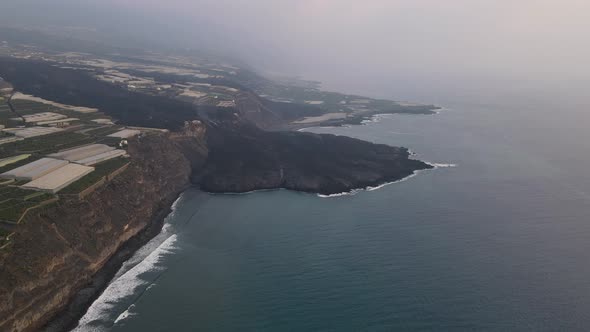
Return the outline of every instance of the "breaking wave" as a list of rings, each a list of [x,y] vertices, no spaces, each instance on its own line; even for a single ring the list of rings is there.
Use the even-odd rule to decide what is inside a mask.
[[[323,198],[332,198],[346,196],[353,196],[361,192],[366,191],[374,191],[380,189],[389,185],[398,183],[403,182],[418,175],[421,171],[420,169],[420,171],[416,171],[412,174],[405,177],[399,180],[389,182],[382,184],[378,186],[369,186],[364,188],[356,189],[351,190],[347,192],[338,193],[329,195],[325,195],[319,194],[316,196]]]
[[[319,194],[316,196],[323,198],[333,198],[345,196],[353,196],[361,192],[366,191],[374,191],[390,185],[403,182],[408,180],[416,176],[420,173],[428,170],[417,170],[419,171],[414,171],[414,173],[399,180],[385,183],[378,186],[371,186],[363,188],[358,189],[354,189],[347,192],[338,193],[329,195],[325,195]],[[444,168],[448,168],[457,167],[457,164],[433,163],[429,163],[425,163],[435,168],[433,169]],[[416,154],[410,151],[410,155],[414,155]]]
[[[171,253],[176,248],[177,235],[170,236],[163,242],[144,259],[126,272],[114,279],[94,303],[89,308],[76,327],[73,331],[79,332],[100,331],[104,331],[106,327],[110,325],[110,315],[118,303],[132,299],[143,288],[151,284],[151,281],[142,279],[141,275],[148,272],[162,272],[166,269],[160,265],[162,258]],[[132,305],[117,317],[113,324],[126,318],[132,315],[131,311]]]

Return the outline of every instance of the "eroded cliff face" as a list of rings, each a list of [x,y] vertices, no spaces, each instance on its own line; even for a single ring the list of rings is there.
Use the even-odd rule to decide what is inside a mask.
[[[203,132],[193,131],[186,134],[150,136],[130,142],[129,151],[132,163],[128,169],[109,183],[82,200],[61,200],[54,205],[30,214],[18,228],[10,247],[0,252],[0,331],[32,331],[41,327],[58,312],[64,308],[75,293],[89,283],[92,277],[117,251],[127,241],[149,227],[159,223],[154,217],[160,211],[167,210],[179,193],[189,185],[191,173],[200,160],[205,158],[206,150],[195,149],[191,155],[192,161],[188,159],[183,151],[187,147],[204,147],[201,141]]]

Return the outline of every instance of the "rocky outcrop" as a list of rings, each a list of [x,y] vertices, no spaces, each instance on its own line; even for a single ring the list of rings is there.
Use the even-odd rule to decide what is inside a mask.
[[[411,159],[407,149],[379,144],[375,144],[344,136],[324,135],[296,132],[274,132],[264,131],[254,126],[242,123],[237,121],[225,121],[208,131],[208,142],[209,156],[203,172],[198,181],[203,190],[211,192],[245,192],[261,189],[273,189],[282,188],[313,193],[332,194],[345,192],[355,189],[378,185],[404,178],[419,170],[432,168],[432,166],[417,160]]]
[[[42,326],[58,312],[62,310],[79,290],[89,283],[93,277],[126,242],[159,223],[153,216],[163,216],[180,192],[187,187],[193,167],[183,152],[179,140],[185,145],[190,143],[198,145],[198,136],[188,137],[178,136],[173,138],[162,135],[152,135],[130,142],[129,151],[132,161],[129,169],[106,185],[82,200],[60,200],[57,204],[29,215],[17,230],[10,247],[0,252],[0,331],[33,331]],[[206,157],[195,151],[192,156],[194,162]]]

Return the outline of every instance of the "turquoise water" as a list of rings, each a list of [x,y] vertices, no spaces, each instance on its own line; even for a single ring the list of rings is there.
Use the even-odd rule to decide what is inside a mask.
[[[346,128],[320,128],[312,131],[347,135],[377,142],[409,147],[422,160],[455,166],[423,172],[405,181],[352,196],[328,198],[282,190],[239,195],[208,195],[191,188],[180,197],[164,231],[123,268],[118,277],[83,319],[77,330],[148,331],[301,331],[546,330],[586,330],[590,323],[590,196],[588,116],[577,107],[555,109],[528,103],[484,104],[448,102],[448,109],[435,116],[396,115],[380,117],[377,122]]]

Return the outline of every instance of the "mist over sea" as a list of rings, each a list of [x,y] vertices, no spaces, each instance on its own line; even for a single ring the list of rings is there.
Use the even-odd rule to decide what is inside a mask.
[[[376,190],[330,198],[282,190],[240,195],[210,195],[191,188],[179,198],[162,234],[131,260],[83,319],[78,331],[291,331],[544,330],[581,330],[590,325],[590,184],[589,103],[583,94],[555,83],[534,88],[519,82],[453,86],[441,82],[430,84],[398,83],[346,87],[344,83],[328,87],[435,103],[446,108],[435,116],[391,115],[377,117],[373,123],[345,128],[315,128],[310,131],[352,136],[379,143],[409,147],[423,161],[457,166],[438,168]]]

